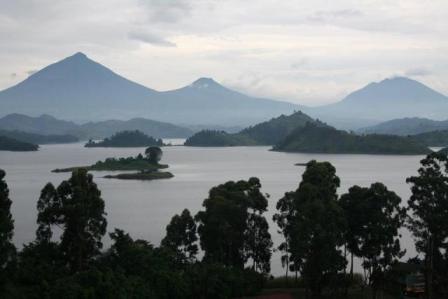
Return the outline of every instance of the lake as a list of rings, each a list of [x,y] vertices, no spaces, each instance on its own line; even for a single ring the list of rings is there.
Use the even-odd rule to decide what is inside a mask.
[[[410,194],[410,189],[405,181],[406,177],[416,174],[422,156],[344,155],[283,153],[269,151],[269,147],[195,148],[191,147],[174,146],[165,148],[162,162],[170,165],[169,171],[175,175],[173,179],[153,181],[124,181],[101,178],[108,172],[92,172],[105,200],[109,232],[118,227],[130,233],[132,237],[146,239],[157,246],[165,233],[165,228],[173,215],[187,208],[194,214],[202,208],[202,203],[211,187],[230,180],[248,179],[253,176],[260,177],[264,192],[269,194],[269,211],[265,214],[271,225],[271,232],[276,246],[281,242],[281,238],[276,232],[276,227],[272,222],[276,201],[287,191],[295,190],[298,186],[304,167],[293,165],[297,163],[304,163],[310,160],[329,161],[337,168],[337,174],[341,179],[340,194],[353,185],[367,186],[374,182],[381,181],[403,198],[404,205]],[[12,211],[15,222],[15,232],[14,241],[18,247],[33,240],[36,227],[36,204],[41,190],[48,181],[57,184],[69,177],[69,173],[51,173],[51,169],[75,166],[88,165],[108,157],[125,157],[143,152],[144,148],[84,148],[82,143],[57,145],[43,145],[38,152],[0,152],[0,167],[7,172],[6,180],[10,189],[10,196],[13,202]],[[415,256],[414,245],[407,231],[403,231],[402,244],[407,250],[407,256]],[[272,274],[283,274],[278,253],[272,259]],[[106,237],[104,241],[106,247],[111,243]],[[179,143],[174,140],[173,144]]]

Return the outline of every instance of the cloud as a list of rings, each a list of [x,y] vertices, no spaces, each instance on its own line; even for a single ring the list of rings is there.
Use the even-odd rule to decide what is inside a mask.
[[[145,8],[148,14],[148,18],[150,22],[171,23],[176,23],[181,19],[189,15],[192,9],[192,1],[182,0],[139,0],[140,5]]]
[[[403,74],[406,76],[412,77],[415,76],[419,76],[421,77],[431,75],[432,73],[430,70],[424,67],[419,67],[417,68],[413,68],[408,70]]]
[[[141,31],[131,31],[133,32],[129,32],[128,37],[133,40],[137,40],[138,41],[156,46],[169,47],[176,47],[176,44],[159,36],[149,32]]]

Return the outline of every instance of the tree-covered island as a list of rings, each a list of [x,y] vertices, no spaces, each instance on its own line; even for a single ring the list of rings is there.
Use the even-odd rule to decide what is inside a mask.
[[[172,178],[174,175],[169,172],[161,172],[160,169],[168,168],[168,165],[159,163],[164,153],[159,147],[148,147],[145,151],[145,155],[139,154],[135,157],[119,158],[108,158],[103,161],[99,161],[92,165],[88,166],[80,166],[65,168],[58,168],[51,171],[55,173],[68,172],[72,172],[78,169],[85,169],[88,171],[139,171],[135,173],[122,173],[115,175],[108,175],[104,178],[130,179],[141,180],[150,180],[168,178]]]
[[[38,145],[26,142],[21,141],[8,137],[4,136],[0,136],[0,151],[37,151],[39,147]]]
[[[160,146],[164,146],[162,139],[156,139],[143,133],[138,130],[134,131],[125,131],[119,132],[115,134],[108,138],[106,138],[102,141],[96,142],[89,140],[85,145],[85,147],[137,147]]]

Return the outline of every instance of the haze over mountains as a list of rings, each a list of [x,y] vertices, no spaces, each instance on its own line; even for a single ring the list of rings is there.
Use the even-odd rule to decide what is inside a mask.
[[[194,133],[190,129],[167,123],[140,118],[135,118],[127,121],[117,120],[112,120],[97,122],[90,122],[80,125],[73,122],[61,120],[48,115],[43,115],[38,117],[34,117],[18,114],[10,114],[0,119],[0,130],[28,132],[29,133],[45,135],[56,135],[67,134],[75,136],[81,139],[101,139],[112,135],[120,131],[133,130],[139,130],[146,134],[155,138],[186,138]]]
[[[380,122],[398,118],[411,117],[420,117],[438,120],[448,119],[448,97],[432,89],[417,81],[403,77],[394,77],[396,78],[386,79],[378,83],[371,83],[363,88],[352,93],[345,97],[342,101],[332,104],[319,107],[309,108],[305,108],[304,111],[312,116],[323,120],[337,127],[342,128],[350,129],[366,127]]]
[[[414,118],[408,118],[396,119],[384,122],[374,126],[363,128],[358,131],[361,133],[370,134],[374,133],[379,134],[406,135],[414,135],[433,131],[442,130],[448,130],[448,120],[441,121],[431,120],[431,119],[412,117]]]
[[[306,107],[286,102],[248,96],[225,87],[210,78],[200,78],[189,85],[175,90],[160,92],[128,80],[89,58],[80,52],[44,68],[20,83],[0,92],[0,117],[12,113],[18,113],[34,116],[45,114],[79,123],[88,121],[125,120],[140,118],[191,126],[229,126],[244,127],[299,110],[338,128],[349,129],[359,129],[393,119],[408,117],[416,117],[440,120],[448,119],[448,97],[414,80],[402,77],[397,77],[370,84],[348,95],[341,101],[333,104],[317,107]]]
[[[44,114],[49,114],[59,118],[79,122],[115,119],[127,120],[132,118],[141,117],[178,124],[248,125],[284,113],[290,113],[297,109],[296,105],[290,103],[250,97],[223,87],[210,78],[201,78],[190,85],[176,90],[161,92],[148,88],[123,78],[102,65],[95,62],[82,53],[78,53],[45,68],[35,73],[22,82],[10,88],[0,92],[0,109],[2,116],[11,113],[20,113],[33,116]]]

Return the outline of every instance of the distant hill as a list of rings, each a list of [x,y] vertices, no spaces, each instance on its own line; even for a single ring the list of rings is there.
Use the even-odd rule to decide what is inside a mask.
[[[270,145],[274,145],[283,139],[294,130],[299,127],[303,127],[308,123],[313,123],[319,126],[326,126],[324,124],[299,111],[287,116],[283,115],[247,128],[242,130],[238,133],[230,134],[223,131],[209,130],[205,130],[198,133],[187,139],[185,145],[190,146],[231,146]]]
[[[0,130],[0,136],[12,138],[20,141],[29,143],[42,145],[43,144],[51,144],[70,143],[77,142],[80,140],[76,137],[71,135],[45,135],[30,133],[19,131],[12,131]]]
[[[389,135],[358,135],[330,127],[317,126],[313,124],[307,124],[306,126],[295,130],[282,141],[274,146],[273,150],[277,151],[311,153],[358,154],[395,154],[399,155],[416,154],[428,154],[430,151],[427,147],[416,142],[409,138]]]
[[[126,79],[100,64],[90,59],[84,53],[78,53],[50,65],[37,72],[18,84],[0,92],[0,116],[12,113],[19,113],[34,116],[45,114],[49,114],[59,118],[80,122],[114,119],[124,120],[138,117],[179,124],[204,125],[219,125],[232,126],[253,124],[283,113],[290,113],[299,107],[291,103],[259,98],[251,97],[224,87],[212,79],[208,78],[201,78],[189,85],[179,89],[162,92],[151,89]]]
[[[439,120],[448,119],[448,97],[417,81],[403,77],[394,77],[396,78],[386,79],[378,83],[371,83],[363,88],[352,93],[345,97],[342,101],[332,104],[318,107],[306,108],[303,111],[313,117],[318,118],[332,125],[351,129],[365,127],[384,121],[398,118],[413,117],[427,118]]]
[[[187,146],[213,147],[239,146],[244,146],[257,145],[256,141],[252,139],[239,134],[230,134],[226,132],[222,131],[210,130],[203,130],[190,137],[186,140],[184,145]]]
[[[19,141],[15,139],[3,136],[0,136],[0,151],[37,151],[38,149],[38,145],[33,144],[25,142]]]
[[[138,130],[147,135],[157,138],[187,138],[195,133],[190,129],[178,126],[168,123],[141,118],[135,118],[127,121],[112,120],[97,122],[90,122],[80,126],[80,131],[87,135],[91,138],[95,139],[113,135],[114,134],[121,131],[127,131]]]
[[[9,114],[0,119],[0,130],[16,131],[20,131],[30,133],[45,135],[51,135],[58,134],[56,135],[69,134],[70,132],[74,132],[80,129],[78,125],[72,122],[65,121],[57,119],[52,116],[48,115],[43,115],[36,117],[32,117],[20,114]]]
[[[440,153],[444,153],[442,154],[448,155],[448,147],[446,147],[442,149],[438,152]]]
[[[447,147],[448,145],[448,130],[439,130],[441,131],[436,131],[428,132],[410,136],[411,139],[422,144],[424,144],[431,147]]]
[[[149,119],[137,118],[126,121],[116,120],[112,120],[97,122],[91,122],[81,125],[76,124],[72,122],[61,120],[49,115],[43,115],[36,117],[32,117],[20,114],[10,114],[0,119],[0,130],[17,131],[43,135],[72,135],[84,140],[89,139],[100,139],[108,137],[120,131],[133,130],[138,130],[148,135],[157,138],[185,138],[192,135],[193,131],[189,129],[167,123],[150,120]]]
[[[357,130],[361,133],[365,133],[369,134],[374,133],[382,134],[401,135],[412,135],[439,130],[448,130],[448,120],[441,121],[431,120],[430,119],[413,117],[414,118],[408,118],[396,119],[384,122],[374,126],[364,128]]]
[[[138,147],[159,146],[163,146],[163,141],[160,139],[156,139],[143,133],[139,131],[122,131],[124,132],[119,132],[110,137],[98,142],[94,142],[90,140],[84,147]]]

